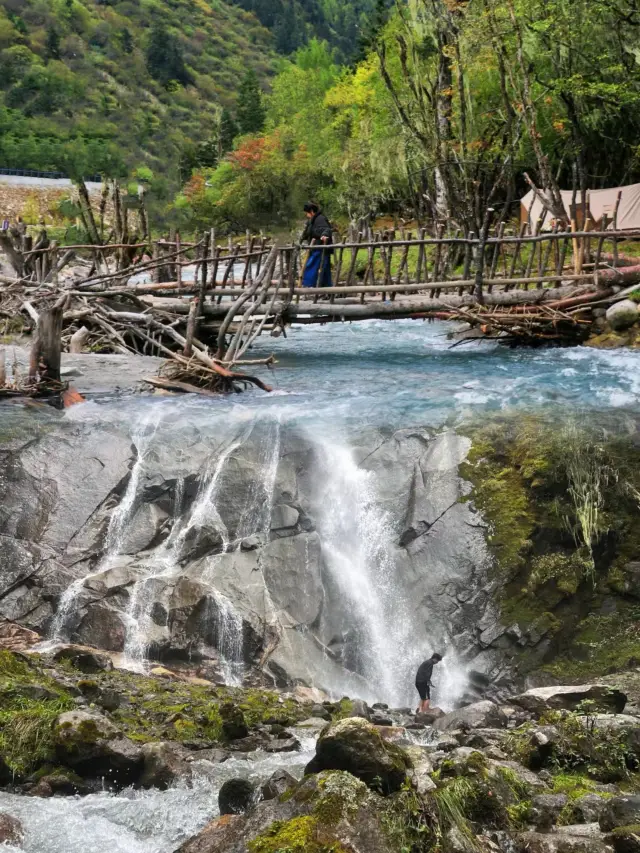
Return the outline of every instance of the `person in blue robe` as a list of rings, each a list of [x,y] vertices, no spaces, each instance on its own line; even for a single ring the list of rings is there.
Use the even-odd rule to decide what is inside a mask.
[[[315,202],[307,202],[304,206],[304,211],[307,218],[307,222],[302,237],[302,242],[308,242],[311,247],[318,245],[323,248],[310,248],[302,277],[302,286],[307,287],[332,287],[331,268],[331,248],[326,248],[332,244],[332,229],[328,220]]]

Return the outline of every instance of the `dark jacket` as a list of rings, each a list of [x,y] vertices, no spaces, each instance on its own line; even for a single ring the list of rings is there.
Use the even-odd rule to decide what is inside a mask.
[[[332,231],[330,223],[324,214],[319,211],[313,218],[308,220],[302,236],[302,241],[311,243],[312,240],[320,244],[325,236],[329,239],[325,242],[329,245],[332,241]]]
[[[429,684],[431,679],[434,663],[432,659],[425,661],[419,666],[416,676],[416,684]]]

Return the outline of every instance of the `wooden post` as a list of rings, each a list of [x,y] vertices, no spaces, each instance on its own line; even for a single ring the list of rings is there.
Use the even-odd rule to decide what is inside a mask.
[[[191,357],[193,350],[193,341],[195,334],[197,320],[199,301],[198,297],[194,297],[190,304],[187,324],[186,339],[183,351],[184,357]]]
[[[483,286],[485,253],[486,243],[494,210],[493,208],[488,208],[486,212],[480,236],[477,245],[476,257],[475,286],[475,297],[479,304],[484,304]]]
[[[567,254],[570,242],[570,238],[567,232],[565,232],[565,236],[563,237],[562,246],[560,250],[556,268],[556,273],[558,277],[554,285],[556,288],[561,286],[561,279],[563,272]]]
[[[500,242],[495,244],[490,269],[489,278],[494,279],[500,254],[502,243]],[[500,221],[496,234],[496,238],[501,241],[504,235],[505,223]],[[488,285],[487,291],[491,293],[492,285]]]
[[[599,283],[599,271],[600,259],[605,238],[605,234],[608,224],[608,217],[606,213],[602,217],[600,228],[601,232],[602,232],[598,240],[594,266],[594,283],[597,287]]]
[[[619,191],[617,197],[613,214],[612,227],[614,232],[618,232],[618,214],[622,196],[622,191]],[[617,237],[613,237],[613,242],[614,268],[617,268],[618,264],[618,242]]]
[[[522,243],[528,229],[528,223],[522,223],[519,232],[510,267],[508,274],[508,278],[514,278],[516,266],[518,262]],[[505,285],[505,290],[509,290],[511,285]]]
[[[182,262],[181,253],[181,240],[180,233],[176,231],[175,240],[176,262],[176,279],[178,289],[182,286],[182,269],[181,260]]]
[[[0,388],[4,388],[6,384],[6,353],[4,349],[0,351]]]
[[[572,241],[574,268],[574,274],[580,275],[582,271],[582,256],[580,244],[578,238],[573,237]],[[570,223],[572,233],[576,233],[578,229],[577,224],[577,213],[575,205],[571,209],[570,214],[571,218]]]
[[[35,335],[30,354],[29,380],[33,382],[45,383],[50,382],[60,383],[61,345],[61,341],[64,307],[67,300],[66,294],[50,309],[41,311],[39,315]]]

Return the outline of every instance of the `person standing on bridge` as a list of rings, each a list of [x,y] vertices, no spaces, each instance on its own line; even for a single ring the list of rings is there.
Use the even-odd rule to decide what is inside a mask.
[[[324,248],[310,248],[302,276],[302,286],[307,287],[332,287],[331,270],[331,262],[330,258],[332,250],[326,247],[330,246],[332,242],[332,228],[327,218],[321,211],[318,204],[314,202],[308,202],[303,206],[307,221],[302,237],[303,242],[307,241],[312,246],[320,245]]]
[[[428,710],[430,703],[431,678],[434,665],[438,664],[442,659],[442,655],[435,653],[429,659],[424,661],[419,667],[416,676],[415,685],[420,697],[420,702],[416,713],[423,713]]]

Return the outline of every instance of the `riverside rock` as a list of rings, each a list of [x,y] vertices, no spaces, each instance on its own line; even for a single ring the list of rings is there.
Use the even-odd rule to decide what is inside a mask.
[[[23,840],[24,832],[21,822],[16,818],[4,813],[0,813],[0,844],[4,845],[6,844],[19,846]]]
[[[410,757],[399,747],[383,739],[377,729],[366,720],[359,718],[350,718],[332,724],[320,734],[316,747],[316,754],[306,769],[305,773],[318,773],[324,770],[338,770],[347,771],[373,788],[379,788],[385,795],[399,790],[407,777],[407,772],[411,765]]]
[[[631,327],[637,322],[640,316],[638,312],[638,304],[629,299],[625,299],[610,306],[606,312],[606,320],[614,331],[620,331]]]
[[[618,828],[611,833],[607,839],[612,845],[616,853],[640,853],[640,825],[632,825]]]
[[[82,776],[97,777],[105,777],[118,788],[128,784],[137,777],[142,763],[142,750],[122,734],[119,729],[104,717],[98,714],[79,710],[63,713],[56,721],[54,735],[59,758]]]
[[[285,769],[281,769],[274,772],[268,780],[261,786],[261,795],[263,800],[270,800],[279,797],[292,787],[297,784],[297,780]]]
[[[628,795],[613,797],[606,802],[599,820],[600,828],[604,831],[609,832],[620,827],[640,824],[640,794],[630,794]]]
[[[157,788],[164,790],[182,779],[191,780],[192,770],[190,764],[186,762],[187,753],[180,745],[166,742],[151,742],[143,745],[141,750],[143,766],[139,780],[139,784],[144,788]]]
[[[619,714],[623,711],[627,701],[626,695],[620,691],[605,685],[589,684],[576,686],[557,686],[533,688],[520,695],[513,697],[511,702],[534,714],[540,715],[548,710],[575,710],[582,702],[591,702],[598,710],[609,709]]]
[[[242,814],[249,810],[254,801],[255,793],[255,787],[249,780],[241,778],[236,778],[225,781],[220,789],[218,796],[218,800],[219,810],[221,815],[237,815]]]
[[[508,721],[507,717],[497,704],[489,700],[483,700],[446,714],[434,720],[433,727],[440,731],[447,731],[462,728],[506,728]]]

